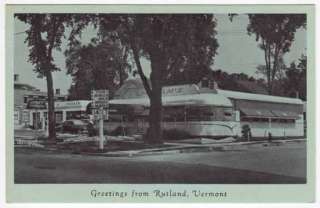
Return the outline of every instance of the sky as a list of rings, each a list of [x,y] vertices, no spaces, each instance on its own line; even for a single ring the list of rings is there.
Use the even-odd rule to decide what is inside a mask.
[[[255,39],[255,36],[249,36],[246,29],[248,22],[248,17],[245,15],[236,16],[231,23],[226,14],[218,14],[214,16],[217,20],[217,25],[216,29],[218,33],[216,37],[219,44],[218,53],[214,59],[213,70],[220,69],[229,73],[244,73],[256,77],[261,76],[256,73],[256,67],[259,65],[264,65],[264,55],[262,50],[258,48],[258,43]],[[14,25],[15,32],[14,35],[14,73],[19,75],[19,79],[21,83],[26,83],[36,87],[43,91],[46,91],[46,80],[41,78],[37,78],[37,74],[33,70],[32,64],[28,62],[28,56],[29,52],[27,44],[24,41],[27,35],[23,32],[29,27],[15,18]],[[61,93],[67,94],[69,88],[72,82],[72,77],[66,74],[65,59],[63,52],[66,49],[67,41],[63,39],[62,46],[62,52],[54,51],[54,62],[61,70],[53,73],[53,80],[54,88],[58,88],[61,89]],[[301,57],[301,54],[306,54],[306,30],[300,28],[295,35],[295,39],[291,48],[290,52],[285,55],[284,60],[286,64],[296,61]],[[92,28],[89,27],[84,31],[81,39],[83,44],[89,43],[92,37],[96,36],[96,31]],[[146,59],[142,59],[141,63],[144,70],[147,75],[150,73],[150,64]]]

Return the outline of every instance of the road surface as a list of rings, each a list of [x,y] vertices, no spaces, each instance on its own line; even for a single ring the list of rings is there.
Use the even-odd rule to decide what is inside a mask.
[[[306,147],[304,143],[270,147],[253,147],[242,151],[206,152],[175,154],[132,157],[110,157],[79,155],[73,154],[52,152],[18,148],[15,149],[15,163],[14,167],[15,177],[15,183],[188,183],[192,184],[199,183],[225,184],[236,183],[242,184],[251,183],[305,183],[306,179]]]

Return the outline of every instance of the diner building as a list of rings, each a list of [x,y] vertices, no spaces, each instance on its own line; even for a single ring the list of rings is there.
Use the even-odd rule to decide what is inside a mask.
[[[300,137],[304,136],[304,102],[297,98],[292,98],[226,90],[219,89],[216,83],[208,83],[208,80],[202,80],[197,84],[193,84],[169,86],[163,87],[162,95],[163,113],[163,129],[177,129],[182,131],[186,131],[193,136],[213,137],[234,136],[242,136],[245,124],[250,128],[250,137],[267,137],[271,135],[274,137]],[[148,119],[150,103],[140,80],[128,80],[115,94],[115,98],[110,101],[110,107],[113,113],[110,113],[110,122],[112,118],[121,116],[128,117],[129,113],[123,110],[131,108],[130,119],[126,118],[121,119],[122,123],[125,127],[138,130],[138,132],[145,132],[148,124]],[[135,112],[133,109],[140,109]]]

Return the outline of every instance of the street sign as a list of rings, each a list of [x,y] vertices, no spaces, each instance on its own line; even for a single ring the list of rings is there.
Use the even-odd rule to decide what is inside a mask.
[[[94,90],[91,92],[92,106],[94,108],[108,108],[109,98],[109,91],[107,90]]]
[[[106,118],[108,114],[108,109],[104,110],[104,108],[108,108],[109,98],[109,91],[107,90],[94,90],[91,92],[92,106],[94,110],[94,115],[96,115],[96,111],[98,113],[98,117],[94,116],[95,117],[99,120],[99,149],[102,150],[104,149],[104,141],[106,140],[104,136],[103,126],[103,122],[106,114]]]
[[[108,110],[104,109],[103,110],[102,116],[100,110],[101,109],[93,109],[93,119],[96,120],[100,120],[102,118],[104,120],[108,120]]]

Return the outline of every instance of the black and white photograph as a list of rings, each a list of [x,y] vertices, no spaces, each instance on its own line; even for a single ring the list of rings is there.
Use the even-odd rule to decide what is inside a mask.
[[[14,184],[303,184],[307,184],[307,131],[308,127],[307,108],[307,73],[308,59],[307,36],[308,30],[307,15],[303,13],[106,13],[26,13],[16,12],[13,19],[13,67],[12,72],[14,105]],[[196,191],[190,194],[201,194]]]

